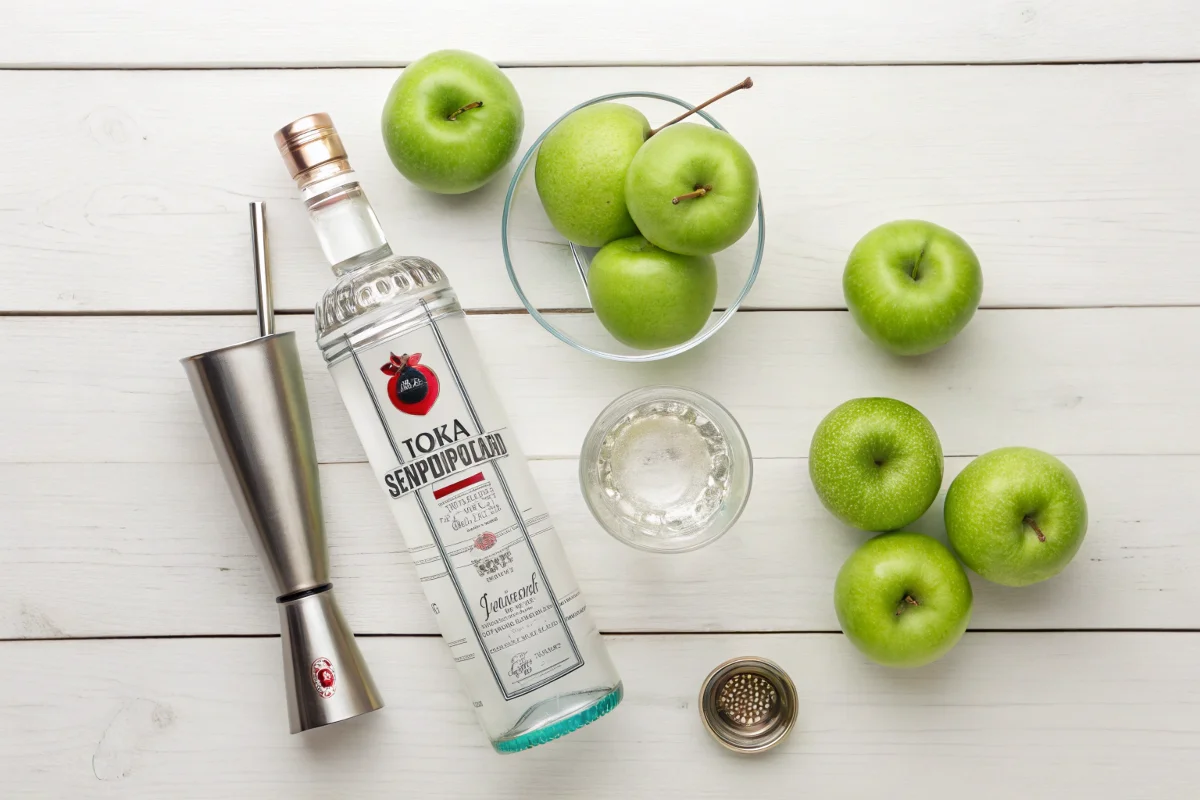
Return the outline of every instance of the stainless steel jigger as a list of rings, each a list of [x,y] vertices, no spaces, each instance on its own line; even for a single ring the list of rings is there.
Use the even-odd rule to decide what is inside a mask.
[[[280,617],[290,726],[292,734],[336,722],[381,708],[383,703],[350,630],[337,605],[330,580],[317,465],[307,399],[294,332],[274,333],[263,203],[250,204],[257,287],[260,338],[183,359],[199,408],[245,525],[276,588]]]

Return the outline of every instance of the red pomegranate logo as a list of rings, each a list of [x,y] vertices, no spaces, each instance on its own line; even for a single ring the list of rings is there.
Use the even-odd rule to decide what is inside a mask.
[[[387,395],[392,404],[401,412],[412,415],[426,415],[437,399],[440,389],[439,381],[435,373],[427,366],[419,364],[420,353],[399,355],[391,354],[388,362],[380,368],[382,372],[391,376],[387,386]]]
[[[497,539],[496,535],[490,532],[485,532],[478,535],[474,540],[474,547],[479,550],[484,551],[491,549],[497,543]]]
[[[336,673],[331,662],[325,657],[315,659],[311,667],[311,672],[314,689],[322,697],[327,699],[333,696],[336,690]]]

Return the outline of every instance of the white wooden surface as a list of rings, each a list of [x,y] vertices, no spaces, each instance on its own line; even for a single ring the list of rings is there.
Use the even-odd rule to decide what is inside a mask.
[[[1200,304],[1200,234],[1193,223],[1200,215],[1200,149],[1193,146],[1200,85],[1192,64],[862,68],[602,68],[509,70],[526,107],[525,145],[579,100],[623,89],[651,89],[686,98],[704,98],[752,73],[756,88],[721,101],[713,113],[759,157],[769,236],[764,268],[747,305],[774,308],[843,308],[840,277],[846,254],[867,228],[896,217],[932,217],[969,238],[987,269],[984,307]],[[512,167],[479,193],[457,198],[434,197],[410,185],[391,167],[378,132],[379,110],[397,70],[0,71],[0,89],[15,105],[0,132],[0,150],[17,160],[0,174],[0,257],[25,267],[7,274],[0,309],[17,311],[250,310],[255,294],[245,267],[244,209],[248,199],[268,199],[277,272],[277,308],[307,311],[328,283],[322,255],[270,136],[281,123],[319,108],[331,112],[393,243],[407,251],[473,269],[460,294],[469,308],[519,308],[500,258],[500,214]],[[539,288],[544,306],[577,306],[576,293]]]
[[[895,672],[868,665],[837,634],[614,637],[609,641],[630,696],[610,717],[552,745],[510,758],[497,757],[482,737],[441,642],[432,637],[364,639],[361,647],[377,674],[388,711],[297,738],[286,734],[276,639],[141,640],[0,644],[0,654],[13,685],[53,686],[54,691],[0,705],[0,767],[10,796],[128,798],[388,798],[710,798],[960,798],[1191,798],[1200,779],[1200,716],[1195,665],[1200,656],[1200,633],[969,634],[945,660],[921,671]],[[785,663],[798,683],[800,723],[785,747],[764,758],[738,758],[708,739],[696,716],[696,690],[711,665],[747,652]]]
[[[743,0],[735,5],[674,0],[613,0],[565,5],[555,0],[514,0],[497,9],[480,0],[442,0],[398,6],[366,0],[345,0],[332,5],[322,0],[210,0],[204,3],[159,5],[138,0],[43,0],[8,8],[7,23],[0,31],[0,62],[23,66],[281,66],[402,65],[434,49],[453,47],[478,51],[504,65],[757,63],[960,63],[1187,59],[1200,56],[1200,10],[1189,0],[981,0],[963,4],[957,0],[846,0],[842,2],[782,2],[778,0]]]
[[[0,465],[0,505],[16,511],[11,525],[29,535],[0,541],[0,562],[12,567],[0,600],[0,638],[34,638],[235,634],[264,636],[278,631],[273,598],[215,464],[101,464]],[[733,534],[685,559],[649,558],[609,538],[588,513],[577,489],[576,459],[538,460],[532,466],[599,624],[606,631],[837,631],[831,592],[836,569],[868,535],[844,527],[823,510],[808,485],[805,459],[758,459],[751,502]],[[975,579],[977,629],[1200,628],[1200,552],[1193,494],[1180,489],[1200,485],[1200,458],[1171,456],[1078,456],[1068,458],[1088,492],[1092,528],[1077,561],[1061,578],[1020,592]],[[396,534],[389,509],[366,464],[326,464],[321,469],[335,581],[341,601],[359,633],[435,633],[435,627]],[[940,499],[916,528],[942,536]],[[970,459],[953,457],[947,463],[947,484]]]
[[[845,312],[755,312],[738,314],[710,343],[666,362],[633,365],[601,361],[562,345],[525,314],[476,315],[468,319],[489,370],[504,376],[502,395],[522,448],[532,457],[574,457],[592,420],[618,394],[649,383],[682,383],[712,394],[731,409],[746,432],[756,457],[806,456],[813,428],[829,410],[850,397],[881,394],[899,397],[923,410],[935,425],[947,455],[975,455],[1017,440],[1059,454],[1200,454],[1200,372],[1182,367],[1200,363],[1200,309],[1194,308],[983,310],[953,343],[924,359],[895,359],[871,345]],[[20,317],[0,318],[0,331],[7,343],[0,406],[10,425],[0,462],[209,462],[215,460],[177,358],[256,336],[253,316]],[[311,339],[311,316],[282,316],[278,327],[297,330],[314,422],[318,456],[323,462],[364,460],[363,452]]]
[[[454,797],[1191,798],[1200,782],[1200,542],[1194,498],[1200,482],[1200,149],[1200,6],[1186,0],[1059,0],[748,2],[483,3],[151,2],[52,0],[7,7],[0,31],[0,153],[0,675],[0,797]],[[280,123],[317,108],[332,111],[394,243],[446,266],[471,310],[470,324],[501,383],[502,395],[628,687],[628,700],[609,718],[545,749],[502,759],[487,748],[425,610],[405,552],[310,339],[310,307],[328,276],[269,136]],[[620,366],[576,355],[519,312],[499,257],[499,213],[507,176],[469,198],[436,198],[411,188],[389,167],[377,134],[378,107],[399,66],[443,45],[475,49],[505,64],[527,105],[526,143],[569,105],[603,92],[644,87],[696,100],[751,73],[757,88],[723,102],[716,112],[757,157],[770,230],[765,267],[748,306],[714,342],[665,364]],[[1091,530],[1077,561],[1057,580],[1017,591],[977,582],[973,630],[947,659],[921,671],[893,672],[869,664],[837,633],[830,593],[837,566],[863,538],[822,511],[807,482],[805,455],[814,424],[839,401],[871,393],[902,397],[930,415],[948,452],[946,484],[976,453],[1014,443],[1059,453],[1078,473],[1091,504]],[[177,359],[253,335],[245,202],[268,199],[281,327],[299,331],[316,428],[335,582],[390,707],[382,713],[302,737],[287,736],[270,592],[220,479]],[[711,549],[658,559],[618,546],[588,516],[575,486],[576,454],[586,425],[619,392],[655,381],[691,385],[719,396],[745,426],[756,457],[753,497],[739,526]],[[984,309],[954,344],[927,358],[899,362],[870,347],[841,308],[840,271],[847,250],[869,226],[897,216],[929,217],[964,233],[985,263]],[[777,659],[797,679],[802,705],[797,733],[771,757],[738,760],[705,738],[693,703],[701,677],[719,660],[749,652]],[[940,502],[914,527],[941,536]]]

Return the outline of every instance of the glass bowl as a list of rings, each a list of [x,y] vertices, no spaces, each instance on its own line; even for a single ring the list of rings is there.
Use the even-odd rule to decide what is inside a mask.
[[[717,540],[737,521],[748,499],[752,482],[753,462],[745,435],[732,415],[717,400],[693,390],[672,386],[653,386],[636,389],[618,398],[599,415],[586,436],[580,454],[579,477],[585,502],[601,526],[616,539],[644,551],[672,553],[691,551]]]
[[[679,115],[679,108],[692,109],[687,102],[667,95],[649,92],[622,92],[595,97],[570,110],[542,133],[522,158],[511,181],[503,209],[501,240],[506,267],[514,288],[530,315],[555,337],[584,352],[618,361],[653,361],[682,353],[711,337],[733,316],[757,277],[764,249],[765,231],[762,200],[760,194],[755,220],[745,235],[731,247],[714,255],[718,277],[718,290],[714,310],[704,328],[686,342],[657,350],[640,350],[622,344],[607,332],[593,312],[587,289],[587,273],[592,257],[598,249],[574,245],[557,232],[545,213],[536,190],[533,167],[540,144],[555,126],[575,110],[597,103],[618,100],[640,109],[654,127]],[[688,121],[703,122],[723,131],[721,125],[705,111],[698,111]]]

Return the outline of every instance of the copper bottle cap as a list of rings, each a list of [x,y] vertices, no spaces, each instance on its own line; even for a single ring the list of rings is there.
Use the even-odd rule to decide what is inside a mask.
[[[327,165],[349,171],[346,150],[328,113],[315,113],[300,118],[286,125],[274,134],[275,142],[292,178],[297,180],[320,167]],[[326,178],[337,169],[321,171]]]
[[[714,738],[728,749],[741,753],[761,753],[777,745],[787,737],[796,723],[798,702],[795,686],[785,671],[773,662],[757,657],[731,659],[715,668],[705,680],[700,693],[699,708],[704,726]]]

